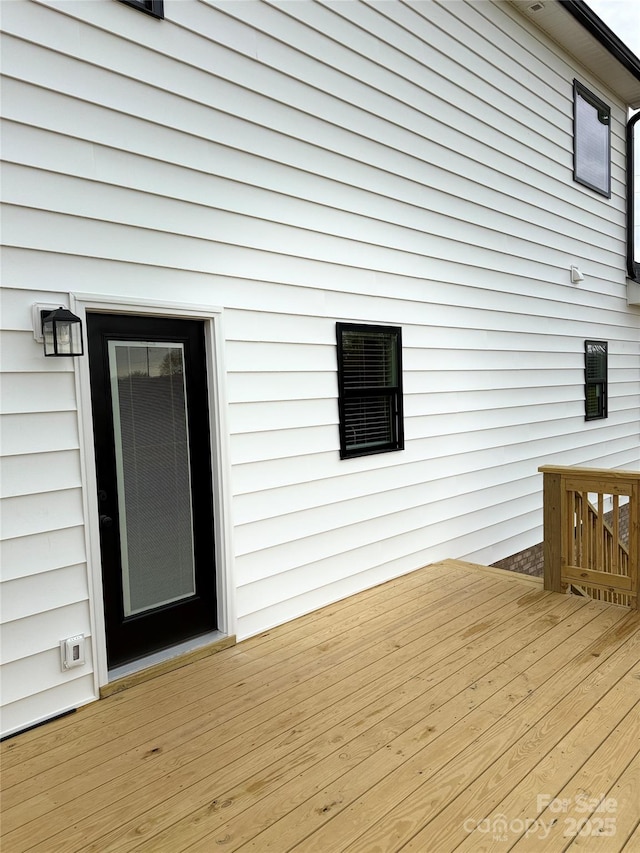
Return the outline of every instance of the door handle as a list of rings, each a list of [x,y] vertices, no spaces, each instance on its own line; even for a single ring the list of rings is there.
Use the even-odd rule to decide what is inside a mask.
[[[109,516],[102,513],[99,517],[99,523],[101,528],[107,528],[111,527],[113,523],[113,519]]]

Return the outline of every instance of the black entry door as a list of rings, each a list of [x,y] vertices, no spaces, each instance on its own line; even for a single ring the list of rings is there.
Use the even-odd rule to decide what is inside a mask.
[[[87,320],[97,477],[108,662],[110,669],[216,628],[211,455],[204,333],[204,325],[201,321],[115,315],[88,314]]]

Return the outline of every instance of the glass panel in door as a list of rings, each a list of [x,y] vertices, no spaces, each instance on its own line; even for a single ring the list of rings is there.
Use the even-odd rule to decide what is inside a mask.
[[[182,343],[147,341],[111,341],[108,345],[120,534],[123,604],[126,617],[194,595],[196,590],[194,552],[184,348]]]

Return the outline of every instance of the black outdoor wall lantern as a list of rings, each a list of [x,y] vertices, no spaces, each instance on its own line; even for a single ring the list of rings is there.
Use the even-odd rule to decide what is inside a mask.
[[[84,348],[82,322],[80,318],[64,307],[60,307],[54,310],[41,310],[42,333],[44,345],[44,357],[70,357],[84,355]]]

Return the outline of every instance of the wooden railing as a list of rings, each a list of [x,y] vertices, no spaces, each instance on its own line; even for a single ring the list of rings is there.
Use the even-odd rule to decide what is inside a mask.
[[[558,592],[573,592],[606,602],[639,608],[640,542],[640,472],[551,466],[539,467],[544,476],[544,588]]]

